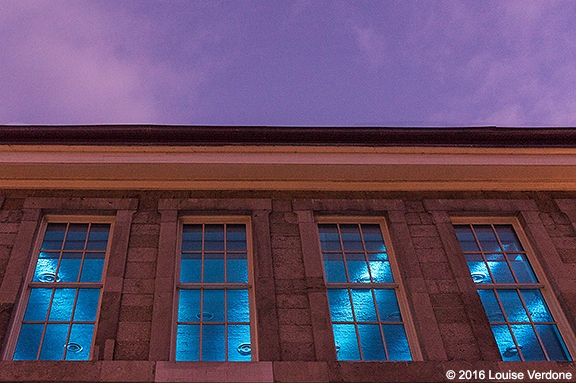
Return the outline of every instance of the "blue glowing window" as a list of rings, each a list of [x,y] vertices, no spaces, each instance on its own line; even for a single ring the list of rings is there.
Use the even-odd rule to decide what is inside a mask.
[[[110,224],[89,223],[49,223],[46,228],[42,244],[36,263],[32,280],[29,284],[28,299],[13,357],[14,360],[88,360],[90,356],[100,297],[102,277],[110,229]]]
[[[529,261],[526,253],[512,225],[468,224],[453,226],[465,256],[472,278],[477,287],[503,361],[568,361],[572,360],[555,321],[542,293],[542,288]]]
[[[250,312],[250,290],[248,267],[248,249],[246,224],[224,223],[222,224],[183,224],[180,264],[180,279],[178,287],[178,311],[176,327],[175,361],[253,361]]]
[[[404,321],[398,301],[397,285],[394,281],[387,249],[379,224],[348,224],[330,223],[318,225],[333,330],[338,360],[373,360],[377,361],[388,360],[396,361],[412,359]]]

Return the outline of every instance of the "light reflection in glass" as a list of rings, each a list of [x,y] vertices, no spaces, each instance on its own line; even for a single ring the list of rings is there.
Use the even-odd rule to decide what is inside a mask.
[[[252,360],[248,279],[247,237],[245,224],[184,224],[182,234],[182,248],[180,264],[180,279],[175,356],[175,361],[227,361],[244,362]]]
[[[338,360],[408,360],[412,359],[396,295],[390,264],[380,225],[376,224],[319,224],[318,226],[323,258],[334,337]],[[330,287],[337,283],[348,287]]]
[[[527,285],[539,283],[512,225],[454,225],[455,231],[465,256],[473,280],[477,285],[479,294],[501,354],[504,361],[543,361],[548,360],[567,361],[571,359],[551,313],[538,286],[530,289]]]
[[[101,291],[101,284],[105,255],[108,242],[110,224],[84,224],[48,223],[36,264],[34,274],[30,283],[28,300],[13,357],[14,360],[88,360],[90,356],[94,329]],[[66,287],[61,287],[63,283],[67,283]]]

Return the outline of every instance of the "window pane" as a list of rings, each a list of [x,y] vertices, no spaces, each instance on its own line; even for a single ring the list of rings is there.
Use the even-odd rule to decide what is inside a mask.
[[[380,228],[379,224],[365,224],[361,225],[366,251],[386,252],[386,249]]]
[[[241,224],[227,224],[226,227],[226,251],[247,251],[246,242],[246,232],[245,225]]]
[[[199,329],[200,325],[177,325],[176,348],[176,353],[175,357],[176,361],[199,361],[199,346],[200,342]]]
[[[225,320],[224,315],[224,290],[203,290],[203,321],[218,322],[222,322]]]
[[[454,229],[459,242],[464,252],[477,252],[481,250],[478,247],[475,239],[471,229],[468,225],[454,225]]]
[[[178,322],[198,322],[200,319],[200,290],[180,290],[179,294],[178,317]]]
[[[465,257],[474,283],[491,283],[492,281],[487,267],[481,254],[466,254]]]
[[[551,315],[545,302],[540,291],[538,290],[521,290],[521,294],[531,316],[533,321],[538,322],[549,322],[553,321],[552,315]]]
[[[215,283],[220,282],[224,282],[224,253],[208,254],[207,252],[204,256],[204,282],[213,282]]]
[[[358,342],[355,327],[353,324],[334,324],[333,329],[338,360],[360,360],[360,355],[358,347]]]
[[[406,333],[403,325],[383,325],[384,336],[388,352],[389,359],[395,361],[399,361],[403,360],[407,361],[412,359],[409,347]]]
[[[248,283],[248,265],[245,253],[236,254],[232,254],[228,253],[227,256],[226,272],[227,276],[226,282],[233,283]]]
[[[510,269],[505,259],[503,254],[487,254],[486,257],[488,266],[492,274],[495,283],[513,283],[515,282]]]
[[[347,279],[343,259],[341,253],[323,253],[325,271],[326,275],[326,282],[347,282]]]
[[[64,348],[67,342],[66,341],[68,335],[69,325],[65,324],[47,324],[46,330],[40,356],[40,360],[60,360],[63,358]]]
[[[224,251],[224,225],[215,225],[211,224],[209,225],[205,225],[204,240],[204,251]]]
[[[322,224],[317,226],[319,227],[319,232],[321,247],[323,251],[328,251],[341,250],[340,241],[338,233],[337,225],[333,224]]]
[[[191,254],[182,254],[182,261],[180,264],[180,282],[199,282],[202,275],[202,254],[198,253],[193,253]]]
[[[201,281],[202,265],[202,257],[201,253],[184,253],[182,255],[180,271],[180,281],[189,283]]]
[[[499,245],[495,235],[490,225],[474,225],[474,228],[482,249],[482,251],[487,252],[501,252],[502,250]]]
[[[537,332],[538,332],[550,359],[556,361],[571,361],[571,359],[564,343],[560,335],[556,325],[536,325]]]
[[[505,315],[506,315],[509,322],[529,322],[529,319],[516,290],[496,290],[504,310]]]
[[[359,230],[358,225],[352,224],[341,224],[340,228],[344,250],[347,251],[364,250],[363,248]]]
[[[347,289],[329,289],[328,292],[329,304],[331,313],[332,321],[334,322],[349,321],[349,322],[353,321],[352,310],[350,302],[350,298]]]
[[[80,279],[81,282],[101,282],[102,278],[104,263],[105,253],[86,253],[82,267],[82,271]]]
[[[183,225],[182,251],[202,251],[202,225]]]
[[[23,324],[21,328],[13,359],[16,360],[35,360],[37,357],[38,349],[41,339],[44,326],[43,324]]]
[[[508,261],[510,262],[513,271],[517,279],[518,283],[536,283],[538,282],[530,265],[524,254],[507,254]]]
[[[85,288],[79,290],[77,302],[76,307],[74,313],[74,321],[77,322],[82,321],[95,322],[98,306],[100,294],[100,290],[92,288],[92,289]]]
[[[352,295],[354,307],[354,312],[356,317],[356,321],[362,322],[371,321],[375,322],[377,319],[372,290],[366,289],[352,289]]]
[[[347,264],[350,282],[370,283],[370,275],[368,269],[368,265],[364,253],[346,253],[346,264]]]
[[[227,295],[228,317],[228,322],[249,322],[249,305],[248,290],[226,290]]]
[[[533,328],[529,323],[525,325],[511,325],[512,331],[516,339],[523,357],[527,361],[545,361],[546,358],[539,343]]]
[[[41,249],[44,250],[61,250],[67,225],[63,224],[49,223],[47,226],[44,238]]]
[[[54,293],[53,301],[51,306],[49,318],[50,321],[70,321],[75,301],[76,293],[76,289],[64,288],[66,289],[56,289]]]
[[[381,322],[395,322],[402,321],[400,310],[397,300],[395,291],[391,289],[387,290],[383,289],[375,289],[374,291],[376,298],[377,305]]]
[[[229,346],[228,357],[228,361],[251,361],[252,357],[251,352],[250,327],[249,325],[228,325],[228,348]]]
[[[56,274],[58,267],[60,253],[50,252],[40,252],[39,257],[37,261],[36,267],[33,279],[34,282],[44,282],[48,283],[57,281]]]
[[[77,282],[78,280],[79,273],[82,260],[82,253],[74,252],[63,252],[61,260],[57,278],[58,282]]]
[[[359,324],[358,328],[362,350],[363,360],[386,360],[386,357],[380,331],[380,326],[376,324]]]
[[[69,341],[66,347],[66,360],[88,360],[90,356],[90,351],[92,342],[92,338],[94,329],[94,325],[88,324],[73,324],[72,327]]]
[[[226,348],[225,341],[224,325],[202,325],[202,361],[224,361]]]
[[[90,228],[90,234],[88,239],[87,250],[106,250],[107,246],[110,226],[109,224],[92,224]]]
[[[88,224],[70,224],[68,230],[67,236],[65,241],[64,250],[83,250],[85,247],[86,237],[88,228]]]
[[[501,242],[505,252],[522,252],[523,249],[511,225],[494,225],[496,231]]]
[[[33,288],[30,293],[30,295],[26,309],[24,317],[24,321],[45,321],[50,303],[52,295],[53,290],[45,288]]]
[[[393,278],[388,257],[386,253],[378,253],[374,254],[368,254],[369,264],[372,280],[373,282],[378,283],[393,282]]]

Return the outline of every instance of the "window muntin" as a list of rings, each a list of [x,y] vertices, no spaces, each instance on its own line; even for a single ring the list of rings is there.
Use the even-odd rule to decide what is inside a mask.
[[[103,273],[111,227],[111,223],[89,222],[48,222],[45,227],[42,242],[37,253],[33,273],[27,289],[27,302],[13,356],[13,360],[86,360],[90,359],[102,287]]]
[[[255,359],[255,353],[252,346],[254,337],[251,316],[251,296],[252,292],[249,249],[250,238],[246,222],[183,223],[182,227],[182,240],[179,267],[179,282],[177,286],[177,296],[178,304],[176,326],[175,361],[251,361]]]
[[[333,330],[338,360],[412,360],[413,356],[410,350],[409,339],[406,329],[406,324],[398,297],[401,292],[394,278],[389,256],[390,252],[385,243],[381,223],[329,223],[320,222],[318,226]]]
[[[529,260],[529,256],[519,239],[513,224],[467,223],[454,225],[455,231],[487,315],[503,361],[572,361],[570,354],[560,333],[558,323],[555,319],[544,296],[545,286],[538,278],[534,269]]]

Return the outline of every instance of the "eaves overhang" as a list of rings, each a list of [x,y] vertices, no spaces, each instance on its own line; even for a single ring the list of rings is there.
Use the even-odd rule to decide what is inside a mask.
[[[461,136],[457,135],[458,128],[347,128],[207,127],[140,126],[115,127],[0,127],[0,188],[55,189],[147,189],[170,190],[322,190],[326,191],[479,190],[576,190],[576,129],[564,128],[538,130],[530,128],[466,128]],[[63,140],[66,132],[73,134],[73,139]],[[18,130],[26,133],[18,139],[15,135]],[[57,132],[59,136],[43,136],[49,132]],[[224,134],[233,134],[227,141]],[[428,144],[423,143],[424,138],[430,138]],[[426,130],[423,136],[415,134]],[[320,137],[327,141],[319,144]]]
[[[13,145],[77,145],[100,146],[241,146],[249,145],[260,146],[364,146],[387,147],[393,146],[414,147],[508,147],[522,148],[535,147],[576,147],[576,128],[526,128],[470,127],[429,128],[417,127],[333,127],[327,126],[313,127],[263,126],[186,126],[164,125],[66,125],[62,126],[0,126],[0,144]]]

